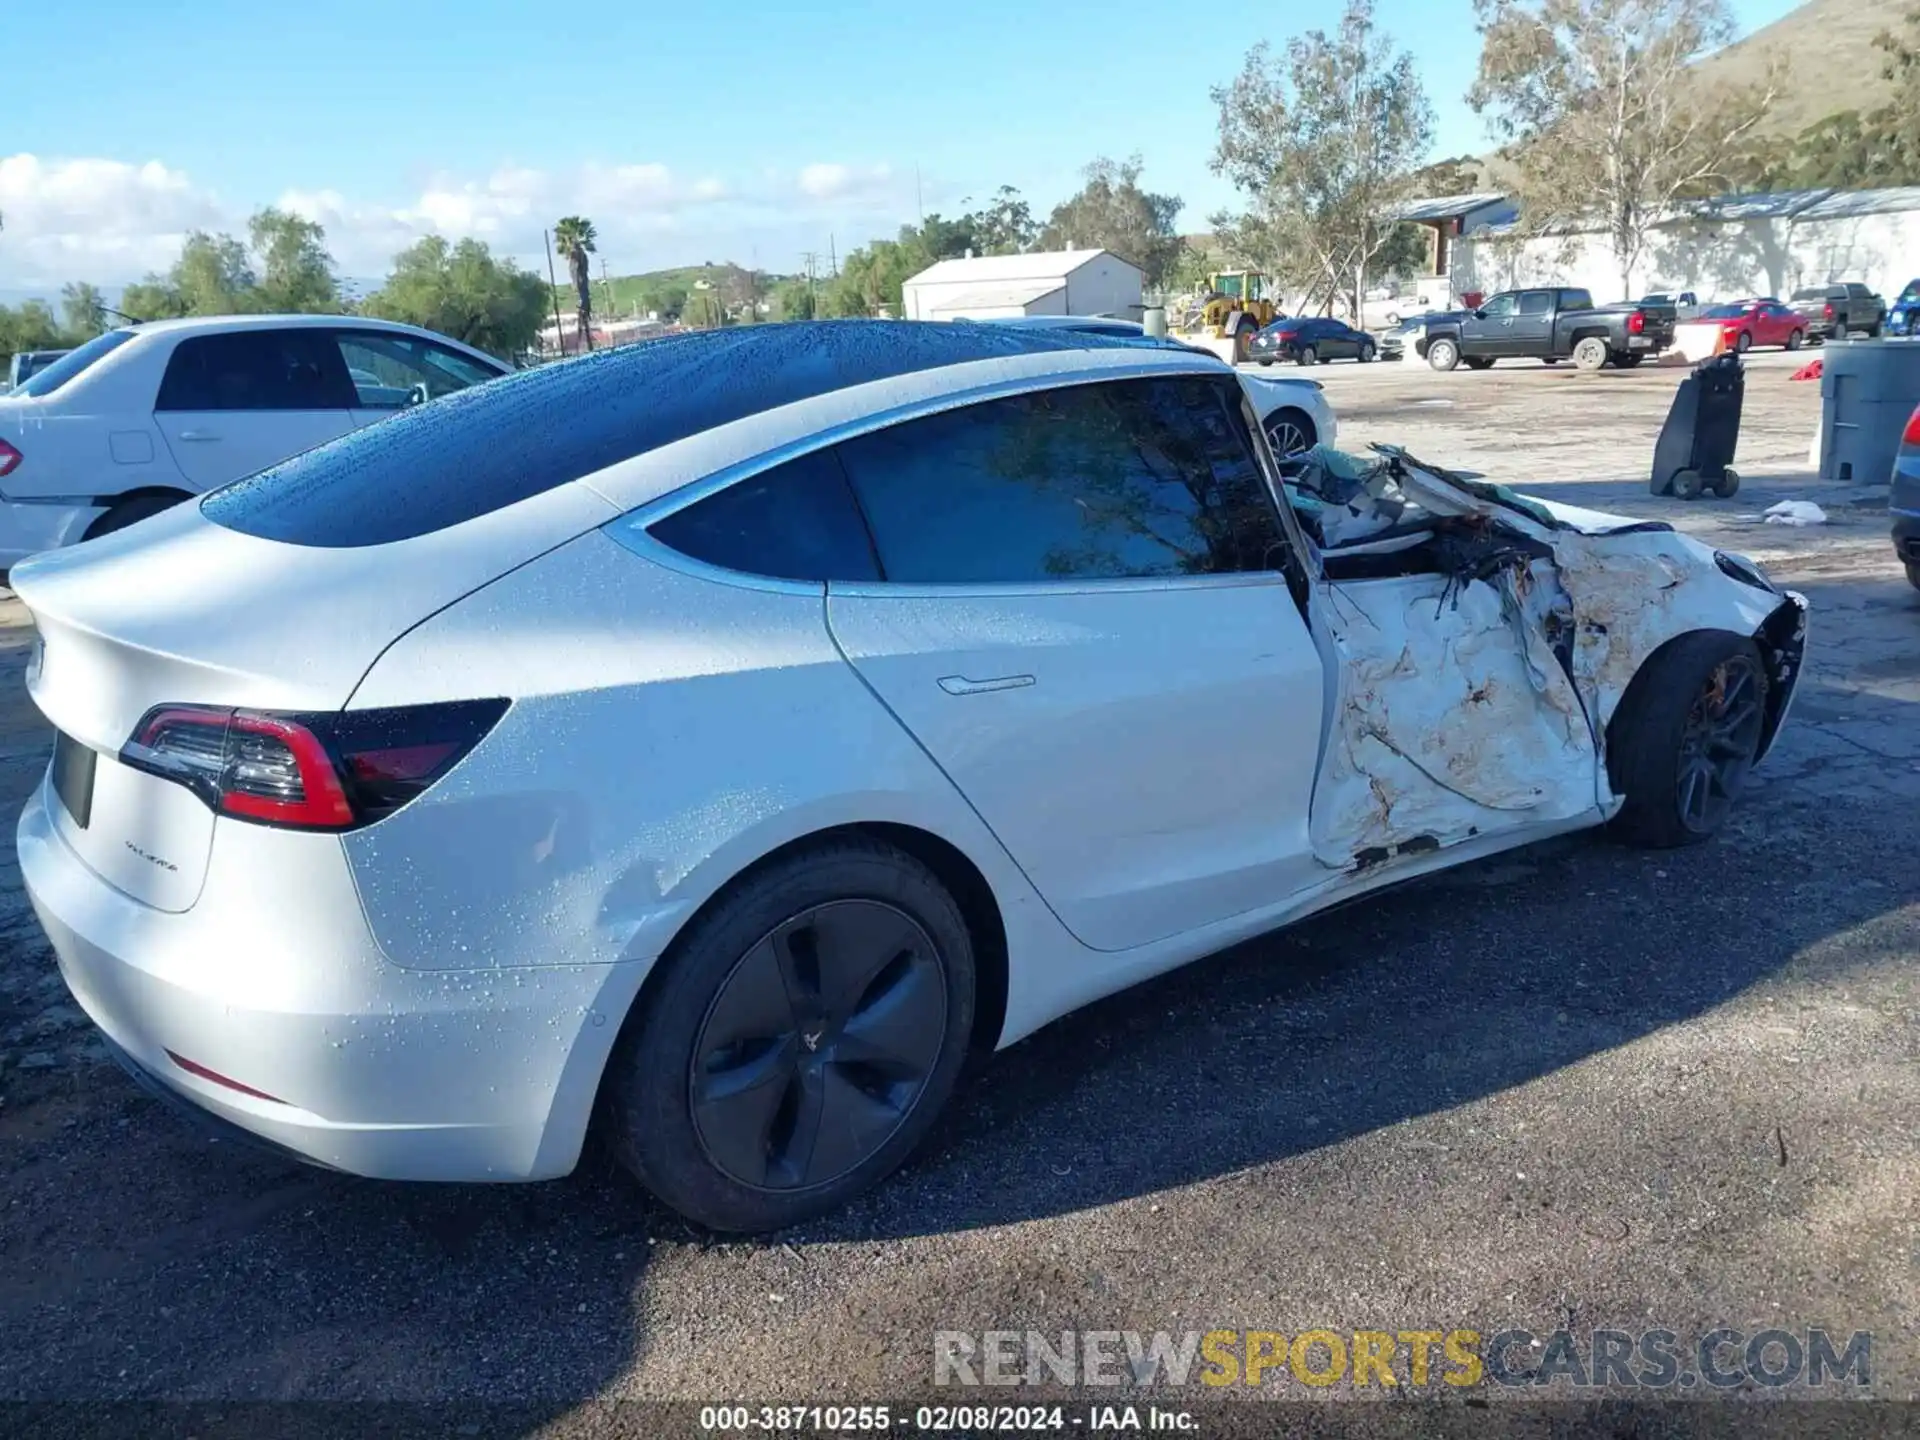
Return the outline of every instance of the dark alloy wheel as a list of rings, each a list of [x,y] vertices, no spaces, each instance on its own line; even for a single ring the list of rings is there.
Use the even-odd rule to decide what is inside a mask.
[[[1613,828],[1630,841],[1659,848],[1698,843],[1718,833],[1758,758],[1767,725],[1768,677],[1755,642],[1725,631],[1702,631],[1684,635],[1660,649],[1636,676],[1609,726],[1608,770],[1613,788],[1626,799]]]
[[[937,947],[917,921],[892,905],[870,900],[844,900],[806,910],[773,930],[742,957],[715,997],[694,1045],[689,1087],[693,1125],[711,1162],[741,1184],[778,1191],[832,1184],[868,1160],[897,1132],[919,1099],[941,1052],[945,1030],[945,989]]]
[[[1765,679],[1757,656],[1736,654],[1715,667],[1693,698],[1683,731],[1678,771],[1678,805],[1681,823],[1693,834],[1705,838],[1718,831],[1753,766],[1765,724]]]
[[[844,836],[789,854],[742,878],[708,905],[664,957],[624,1027],[602,1082],[607,1134],[618,1157],[649,1190],[684,1216],[718,1231],[753,1232],[781,1229],[837,1207],[881,1180],[909,1156],[950,1096],[973,1041],[975,978],[972,936],[958,903],[926,865],[891,845],[863,836]]]

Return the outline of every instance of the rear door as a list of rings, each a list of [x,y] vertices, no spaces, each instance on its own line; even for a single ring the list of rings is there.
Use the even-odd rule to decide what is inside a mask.
[[[466,389],[509,372],[504,365],[489,365],[449,347],[401,332],[345,329],[331,333],[354,391],[352,418],[355,428],[377,421],[402,409]]]
[[[1531,290],[1520,293],[1511,330],[1511,354],[1527,357],[1542,357],[1550,354],[1553,336],[1554,313],[1553,294],[1550,290]]]
[[[966,796],[1067,927],[1088,946],[1110,952],[1154,941],[1282,900],[1325,875],[1312,857],[1308,817],[1321,740],[1324,670],[1282,568],[1296,562],[1250,441],[1245,399],[1231,378],[1188,376],[1060,387],[914,419],[841,445],[838,453],[870,524],[884,580],[828,585],[828,619],[836,642],[870,687]]]
[[[155,419],[171,454],[188,481],[197,489],[208,489],[245,477],[344,434],[353,427],[354,392],[338,348],[324,329],[249,329],[183,338],[173,350],[155,405]]]

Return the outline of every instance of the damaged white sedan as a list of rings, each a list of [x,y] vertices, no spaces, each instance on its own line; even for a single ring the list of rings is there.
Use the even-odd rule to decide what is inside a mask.
[[[391,1179],[528,1180],[567,1174],[596,1118],[640,1181],[684,1214],[722,1230],[774,1229],[841,1203],[887,1175],[926,1133],[970,1050],[1006,1045],[1096,997],[1369,890],[1548,835],[1605,823],[1655,846],[1709,838],[1781,727],[1802,664],[1806,607],[1751,566],[1670,531],[1546,505],[1388,452],[1365,462],[1320,448],[1280,465],[1268,441],[1283,397],[1190,350],[965,326],[844,322],[760,327],[663,340],[528,372],[422,407],[123,531],[19,566],[12,580],[41,632],[28,686],[60,738],[18,830],[22,874],[72,992],[141,1083],[230,1128],[326,1166]]]

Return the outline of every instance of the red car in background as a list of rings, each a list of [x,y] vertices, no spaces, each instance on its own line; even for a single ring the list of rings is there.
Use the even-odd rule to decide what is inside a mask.
[[[1714,306],[1703,312],[1699,319],[1719,324],[1727,348],[1743,353],[1754,347],[1779,347],[1791,351],[1800,349],[1806,337],[1806,319],[1777,300],[1767,299]]]

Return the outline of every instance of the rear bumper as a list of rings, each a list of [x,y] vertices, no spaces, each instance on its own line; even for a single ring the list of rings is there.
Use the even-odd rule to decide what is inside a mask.
[[[93,519],[103,512],[103,508],[69,501],[49,504],[0,500],[0,570],[8,569],[32,555],[78,542]]]
[[[174,915],[140,904],[90,871],[49,821],[46,806],[57,803],[44,783],[21,814],[17,845],[23,881],[70,991],[128,1068],[168,1100],[314,1164],[376,1179],[457,1181],[529,1180],[564,1175],[576,1164],[606,1058],[647,966],[641,963],[449,972],[413,972],[389,964],[374,946],[337,841],[257,829],[214,854],[206,889],[193,909]],[[284,841],[319,839],[336,850],[306,846],[306,865],[290,866],[273,850]],[[197,1071],[210,1071],[256,1093],[221,1083]]]
[[[1892,535],[1896,552],[1901,560],[1908,564],[1920,564],[1920,499],[1909,509],[1895,509],[1892,513]]]

